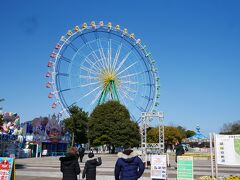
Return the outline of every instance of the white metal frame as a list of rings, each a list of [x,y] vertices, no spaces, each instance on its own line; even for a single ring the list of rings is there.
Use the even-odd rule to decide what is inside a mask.
[[[150,152],[154,149],[158,149],[158,154],[164,154],[164,129],[163,120],[164,116],[162,112],[143,112],[141,118],[141,129],[140,127],[141,135],[141,147],[144,157],[145,161],[145,165],[147,165],[148,157],[147,159],[148,150],[150,150]],[[147,143],[147,129],[150,125],[150,121],[151,123],[154,119],[158,121],[159,131],[159,142],[153,144]]]

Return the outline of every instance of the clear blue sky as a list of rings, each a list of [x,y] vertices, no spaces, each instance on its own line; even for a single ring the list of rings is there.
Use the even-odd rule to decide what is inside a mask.
[[[0,68],[1,83],[0,90],[0,96],[7,100],[1,104],[5,111],[12,111],[20,113],[21,121],[26,121],[38,116],[43,116],[51,113],[51,102],[47,97],[48,91],[45,87],[46,80],[45,75],[50,52],[61,36],[69,29],[84,22],[97,21],[110,21],[114,24],[119,24],[123,27],[126,27],[144,42],[149,48],[158,65],[161,82],[161,96],[159,109],[165,113],[165,123],[173,125],[180,125],[193,130],[198,123],[203,132],[218,132],[224,123],[240,120],[240,0],[218,0],[214,1],[206,0],[197,1],[187,0],[131,1],[127,0],[115,1],[111,0],[71,1],[59,1],[55,0],[49,1],[9,1],[1,1],[0,12]]]

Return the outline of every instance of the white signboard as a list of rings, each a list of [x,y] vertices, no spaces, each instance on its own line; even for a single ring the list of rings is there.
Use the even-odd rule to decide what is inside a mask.
[[[47,154],[47,149],[44,149],[42,153],[43,156],[46,156]]]
[[[152,155],[151,158],[151,178],[154,179],[152,178],[159,179],[166,179],[167,177],[167,166],[166,155]]]
[[[229,165],[240,165],[240,135],[215,135],[216,156],[217,162],[218,164]]]

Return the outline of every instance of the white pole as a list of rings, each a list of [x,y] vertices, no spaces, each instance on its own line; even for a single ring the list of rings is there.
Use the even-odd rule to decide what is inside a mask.
[[[216,179],[218,179],[218,170],[217,157],[217,148],[216,139],[216,135],[214,132],[214,141],[215,155],[215,167]]]
[[[214,176],[214,172],[213,161],[213,152],[212,139],[212,133],[209,133],[210,141],[210,148],[211,162],[211,170],[212,180]]]
[[[36,144],[36,159],[38,156],[38,144]]]
[[[148,118],[147,120],[148,117],[146,117],[144,125],[144,127],[145,135],[144,133],[145,139],[145,149],[144,147],[145,155],[145,166],[147,169],[147,159],[148,161],[147,152],[147,132],[146,121],[148,121]]]
[[[41,159],[42,155],[42,140],[40,143],[40,154],[39,156]]]

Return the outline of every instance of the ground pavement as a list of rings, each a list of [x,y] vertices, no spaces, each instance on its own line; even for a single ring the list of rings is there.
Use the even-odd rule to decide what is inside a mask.
[[[59,157],[45,157],[41,158],[16,159],[16,174],[17,180],[61,180],[62,174],[60,171],[60,164]],[[117,159],[117,155],[112,155],[106,154],[98,155],[102,157],[103,162],[101,166],[97,167],[97,180],[114,180],[113,171],[114,173],[114,166]],[[194,175],[195,175],[194,179],[198,179],[198,177],[206,175],[211,175],[211,168],[209,160],[194,160]],[[219,166],[219,175],[223,176],[224,175],[239,175],[240,173],[239,171],[240,167],[225,167]],[[168,168],[168,179],[176,179],[176,164],[174,161],[174,157],[170,157],[170,161],[171,167]],[[146,169],[143,176],[140,180],[150,180],[150,169]],[[84,163],[80,163],[81,172],[84,167]],[[87,155],[85,155],[83,161],[85,162]]]

